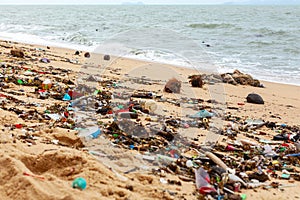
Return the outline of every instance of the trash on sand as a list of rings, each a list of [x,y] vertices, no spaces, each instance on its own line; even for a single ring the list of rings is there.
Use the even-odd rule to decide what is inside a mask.
[[[72,184],[72,187],[75,188],[82,190],[84,190],[86,188],[87,184],[86,180],[83,178],[81,177],[79,177],[75,179]]]
[[[62,100],[66,101],[70,101],[71,99],[70,95],[69,94],[65,94]]]
[[[42,89],[45,90],[49,90],[52,86],[52,81],[49,79],[45,79],[42,83]]]
[[[52,114],[48,113],[50,114],[45,114],[45,116],[49,117],[49,118],[57,121],[61,119],[63,117],[61,115],[57,114]]]
[[[37,175],[28,173],[26,172],[23,173],[24,176],[28,176],[42,180],[44,180],[46,179],[42,176]]]
[[[98,137],[101,133],[101,132],[98,126],[91,126],[93,127],[84,128],[86,129],[81,129],[78,134],[78,137],[81,137],[94,139]]]
[[[209,174],[202,168],[197,169],[199,170],[195,170],[196,186],[200,193],[204,195],[214,192],[216,192],[215,188],[210,184],[210,179]]]
[[[206,110],[200,110],[200,111],[193,115],[190,115],[191,118],[197,118],[201,119],[206,118],[210,118],[214,116],[214,114]]]

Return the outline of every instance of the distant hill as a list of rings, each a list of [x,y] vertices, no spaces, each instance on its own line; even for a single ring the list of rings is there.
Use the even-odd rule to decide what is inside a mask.
[[[227,2],[223,4],[227,5],[300,5],[300,1],[298,0],[247,0],[249,1],[239,2]]]
[[[123,2],[122,5],[144,5],[144,3],[142,2]]]

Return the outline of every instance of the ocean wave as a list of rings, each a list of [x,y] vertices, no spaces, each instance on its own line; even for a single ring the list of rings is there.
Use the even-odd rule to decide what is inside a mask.
[[[275,35],[282,36],[287,34],[289,32],[282,30],[274,30],[264,27],[265,28],[253,29],[250,30],[251,32],[255,32],[260,33],[255,35],[260,35],[262,37],[266,35],[266,36]]]
[[[248,45],[252,45],[261,47],[262,46],[269,46],[273,44],[274,44],[274,42],[260,41],[252,41],[248,43]]]
[[[90,51],[94,48],[83,45],[75,44],[74,44],[67,42],[66,42],[60,41],[62,42],[57,41],[57,37],[52,37],[48,36],[42,37],[36,35],[24,33],[18,32],[20,33],[0,32],[0,39],[30,44],[37,45],[49,46],[66,48],[79,50],[86,51]]]
[[[94,44],[94,43],[88,39],[88,37],[82,33],[78,32],[74,33],[71,33],[65,36],[59,38],[62,40],[70,43],[71,43],[80,44],[78,45],[93,46]]]
[[[193,28],[197,29],[195,28],[204,29],[208,29],[223,28],[231,28],[235,26],[233,24],[221,23],[220,24],[214,23],[194,23],[192,24],[187,25],[187,27]]]
[[[125,55],[125,57],[143,60],[150,61],[158,62],[167,64],[171,64],[184,67],[193,67],[192,61],[188,60],[188,59],[178,55],[176,55],[173,53],[159,50],[149,49],[133,49],[127,54],[129,55]]]
[[[300,54],[300,50],[296,47],[292,48],[287,48],[283,49],[283,51],[291,54],[299,55]]]
[[[47,30],[50,28],[42,25],[33,25],[29,23],[27,24],[18,24],[0,23],[0,31],[20,32],[37,32]]]

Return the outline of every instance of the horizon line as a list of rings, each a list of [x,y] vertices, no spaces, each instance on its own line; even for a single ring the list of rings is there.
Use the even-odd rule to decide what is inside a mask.
[[[243,6],[255,5],[260,6],[265,6],[263,5],[270,6],[289,5],[300,5],[300,4],[252,4],[234,3],[235,4],[228,3],[224,2],[226,3],[211,3],[193,4],[121,4],[123,3],[115,4],[96,3],[90,3],[86,4],[82,3],[76,3],[58,4],[44,3],[38,4],[40,3],[34,4],[23,4],[15,3],[17,4],[8,3],[0,4],[0,6],[6,5],[9,6],[26,6],[41,5],[39,6],[47,5],[47,6],[51,5],[55,6],[62,5],[68,6],[79,5],[103,5],[122,6],[166,6],[171,6],[175,5],[177,6],[182,5],[180,6],[193,5],[219,5],[234,6],[238,5]]]

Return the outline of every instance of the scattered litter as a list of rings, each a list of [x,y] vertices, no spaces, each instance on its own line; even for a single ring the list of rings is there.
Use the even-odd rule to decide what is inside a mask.
[[[87,187],[87,183],[85,179],[81,177],[79,177],[75,179],[72,184],[72,187],[75,188],[82,190],[83,190]]]

